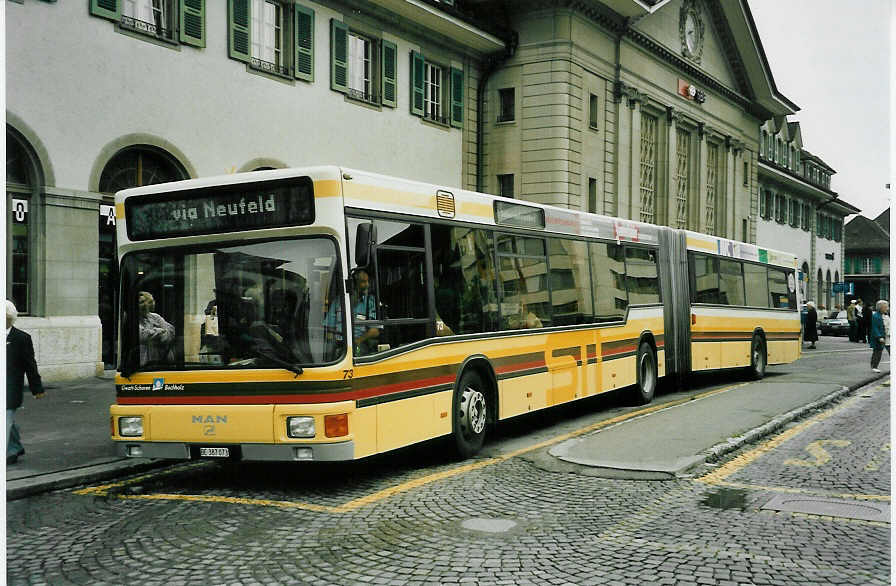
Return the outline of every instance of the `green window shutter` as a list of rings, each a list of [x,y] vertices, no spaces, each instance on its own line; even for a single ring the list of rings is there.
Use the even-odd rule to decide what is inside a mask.
[[[180,42],[186,44],[198,47],[206,47],[205,34],[205,0],[181,0],[180,19]]]
[[[382,44],[382,105],[393,107],[397,107],[397,48],[395,44],[383,39]]]
[[[463,70],[452,68],[450,69],[451,87],[451,126],[461,128],[463,125],[463,114],[464,106],[463,99],[464,89],[463,85],[464,81],[464,75]]]
[[[872,263],[873,269],[874,274],[882,274],[882,261],[881,257],[873,257]]]
[[[251,16],[249,2],[249,0],[228,0],[229,34],[229,56],[238,60],[248,62],[250,59],[250,45],[251,39],[250,34],[251,24],[250,20]]]
[[[112,20],[119,21],[121,14],[121,6],[119,0],[90,0],[90,13],[93,15]]]
[[[344,93],[348,91],[347,83],[348,71],[348,27],[342,22],[335,19],[331,19],[331,89]]]
[[[314,31],[314,11],[301,5],[295,4],[295,11],[296,50],[295,61],[295,77],[307,81],[313,81],[314,77],[314,55],[313,51]]]
[[[411,113],[420,116],[424,116],[424,87],[425,83],[424,60],[423,55],[415,51],[411,51],[411,73],[412,77],[411,90]]]

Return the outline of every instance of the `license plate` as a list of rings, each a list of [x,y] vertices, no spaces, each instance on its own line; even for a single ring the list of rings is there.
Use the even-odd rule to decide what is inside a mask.
[[[199,453],[200,457],[221,457],[225,458],[229,457],[229,448],[225,447],[199,447]]]

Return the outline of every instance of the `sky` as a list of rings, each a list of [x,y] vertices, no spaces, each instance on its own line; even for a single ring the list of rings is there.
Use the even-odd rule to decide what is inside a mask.
[[[891,0],[862,0],[856,3],[836,0],[748,0],[778,91],[801,108],[787,120],[800,122],[804,148],[822,159],[837,172],[831,179],[831,188],[840,198],[862,210],[861,215],[873,219],[889,206],[893,191],[885,187],[891,181],[890,160],[891,137],[890,103]]]

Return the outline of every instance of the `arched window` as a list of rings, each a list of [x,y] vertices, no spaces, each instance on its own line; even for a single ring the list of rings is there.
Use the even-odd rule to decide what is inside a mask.
[[[801,267],[800,284],[800,288],[801,297],[803,301],[807,301],[808,289],[808,284],[810,276],[809,273],[809,266],[807,262],[804,262]]]
[[[6,287],[7,298],[14,302],[19,314],[29,314],[33,312],[33,265],[35,261],[35,204],[39,184],[37,163],[30,146],[19,133],[7,126],[6,137],[6,161],[7,219],[6,260],[7,264]]]
[[[817,278],[816,301],[816,305],[822,304],[823,300],[823,293],[824,289],[823,284],[824,284],[823,277],[823,271],[819,268],[817,272]]]
[[[831,309],[832,304],[831,299],[832,288],[831,283],[831,273],[829,269],[826,274],[825,299],[825,305],[827,309]]]
[[[843,302],[842,293],[836,293],[834,296],[834,302],[842,307],[843,307]],[[839,271],[835,271],[834,279],[834,283],[840,283],[840,278]]]
[[[107,164],[103,170],[99,184],[99,191],[105,193],[114,193],[119,190],[134,187],[179,180],[187,178],[187,174],[181,166],[175,159],[163,151],[147,146],[135,146],[123,150],[116,154]]]

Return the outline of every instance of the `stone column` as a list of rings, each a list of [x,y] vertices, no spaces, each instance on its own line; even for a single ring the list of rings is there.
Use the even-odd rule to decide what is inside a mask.
[[[697,125],[697,157],[696,165],[697,193],[694,199],[695,203],[690,206],[693,213],[695,213],[695,221],[691,222],[698,232],[709,233],[710,231],[706,221],[707,193],[707,169],[708,153],[707,134],[708,130],[706,124],[700,121]]]
[[[632,122],[631,123],[631,164],[630,185],[628,215],[629,219],[639,220],[641,204],[640,191],[641,141],[641,107],[647,97],[637,91],[630,101]]]
[[[632,95],[638,93],[635,89],[620,82],[616,88],[615,97],[618,105],[617,116],[616,172],[617,182],[616,189],[617,197],[615,215],[622,218],[630,217],[631,203],[631,169],[632,161],[631,157],[632,149]]]
[[[677,216],[676,200],[678,187],[677,174],[677,127],[678,123],[681,119],[680,113],[670,106],[667,109],[667,151],[666,182],[666,207],[665,214],[666,216],[664,224],[668,226],[674,226]]]
[[[42,317],[23,317],[17,324],[32,335],[42,378],[48,381],[90,377],[102,373],[101,346],[100,336],[101,326],[98,314],[98,230],[100,194],[47,187],[45,195],[45,222],[42,236],[45,242],[45,311]]]

